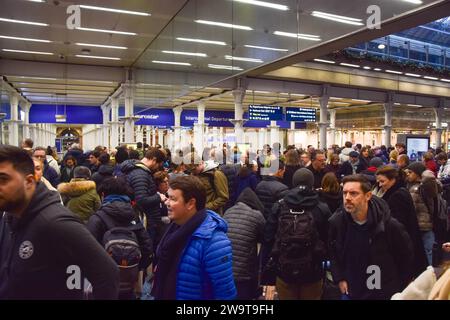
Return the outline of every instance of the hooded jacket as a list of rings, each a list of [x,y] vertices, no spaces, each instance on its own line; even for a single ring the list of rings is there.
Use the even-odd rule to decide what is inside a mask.
[[[245,188],[238,198],[236,204],[227,210],[223,217],[228,224],[228,236],[232,244],[233,258],[233,273],[236,281],[243,281],[257,278],[258,274],[257,244],[262,242],[265,220],[263,215],[264,207],[255,194],[250,188]]]
[[[146,167],[142,162],[133,159],[124,161],[121,165],[122,172],[126,175],[128,183],[134,192],[134,199],[141,210],[146,214],[148,222],[159,223],[161,218],[160,209],[160,203],[161,199],[157,192],[156,184],[153,179],[151,170]]]
[[[234,299],[236,296],[236,290],[233,277],[232,266],[232,253],[231,244],[226,234],[227,230],[227,223],[217,214],[207,209],[207,217],[203,222],[194,232],[190,240],[184,250],[179,264],[176,285],[176,296],[177,300],[194,300],[217,299],[223,300]]]
[[[105,224],[104,220],[108,219],[111,225],[115,227],[129,227],[133,229],[138,241],[142,255],[140,265],[140,269],[146,269],[152,261],[153,247],[152,242],[149,236],[141,222],[135,220],[135,212],[130,202],[118,201],[112,201],[114,202],[104,203],[96,213],[90,217],[86,226],[99,243],[102,244],[104,234],[108,231],[107,227]]]
[[[73,179],[68,183],[63,183],[58,186],[58,190],[60,193],[67,208],[80,218],[85,224],[88,221],[89,217],[99,209],[101,202],[96,190],[96,186],[95,182],[83,179]]]
[[[81,299],[83,294],[83,280],[78,288],[74,266],[81,270],[82,276],[87,278],[93,286],[93,294],[96,299],[114,299],[118,298],[119,272],[117,266],[89,232],[69,210],[63,207],[57,194],[48,190],[42,183],[38,183],[35,192],[27,209],[19,219],[6,212],[0,222],[0,299]],[[73,285],[70,289],[68,283]]]
[[[229,198],[228,181],[224,173],[217,169],[218,164],[211,161],[204,161],[205,166],[202,172],[197,176],[202,182],[205,187],[206,191],[206,208],[221,214],[224,212],[222,210]]]
[[[367,290],[366,296],[357,298],[372,299],[389,299],[395,293],[403,290],[411,279],[413,258],[413,251],[411,240],[404,227],[395,219],[391,217],[388,205],[385,201],[376,197],[372,197],[368,204],[368,217],[367,224],[369,235],[369,242],[368,263],[367,267],[372,266],[377,266],[380,273],[380,289]],[[330,225],[329,240],[329,249],[331,261],[331,269],[333,280],[337,283],[346,279],[345,274],[346,272],[344,262],[349,249],[346,240],[351,224],[355,224],[350,214],[343,208],[334,213],[329,220]],[[349,283],[349,289],[350,295],[352,289]],[[367,278],[373,274],[368,273]]]
[[[338,193],[332,193],[326,192],[322,190],[319,190],[319,200],[327,204],[329,209],[331,213],[333,213],[342,206],[343,202],[343,194],[341,189]]]
[[[263,215],[267,219],[271,212],[273,205],[285,195],[289,190],[287,186],[282,183],[280,178],[273,176],[268,176],[264,175],[256,187],[255,192],[261,202],[264,206],[264,210]]]
[[[110,165],[100,165],[100,166],[97,172],[96,172],[92,175],[92,179],[96,184],[96,185],[97,191],[105,178],[113,177],[114,167]]]

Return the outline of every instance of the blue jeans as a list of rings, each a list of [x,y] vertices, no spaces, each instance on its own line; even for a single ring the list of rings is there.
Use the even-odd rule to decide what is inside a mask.
[[[425,231],[427,232],[422,232],[422,239],[427,259],[429,265],[432,265],[432,259],[433,245],[435,241],[435,236],[433,231]]]

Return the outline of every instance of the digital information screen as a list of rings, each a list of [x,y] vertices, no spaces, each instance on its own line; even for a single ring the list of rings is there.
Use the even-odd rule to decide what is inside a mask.
[[[258,105],[249,105],[249,120],[275,121],[283,120],[283,114],[282,107],[280,106]]]
[[[286,121],[305,122],[316,122],[316,110],[312,108],[297,108],[287,107],[286,110]]]
[[[406,142],[407,154],[411,162],[412,161],[422,161],[423,155],[428,151],[430,139],[429,137],[406,137]]]

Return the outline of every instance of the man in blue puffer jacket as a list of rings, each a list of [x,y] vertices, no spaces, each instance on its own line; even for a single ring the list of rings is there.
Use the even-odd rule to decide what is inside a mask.
[[[232,253],[231,244],[226,234],[227,230],[227,224],[221,217],[212,211],[205,209],[206,199],[206,191],[198,177],[190,176],[182,176],[170,181],[170,187],[168,193],[169,197],[166,202],[168,210],[168,215],[172,222],[157,249],[154,264],[155,279],[153,286],[152,295],[158,300],[189,299],[187,300],[228,299],[235,299],[236,291],[232,269]]]

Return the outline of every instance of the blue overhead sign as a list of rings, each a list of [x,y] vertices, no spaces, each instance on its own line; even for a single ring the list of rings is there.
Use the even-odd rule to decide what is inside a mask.
[[[286,121],[307,122],[316,122],[316,110],[312,108],[297,108],[287,107],[286,110]]]
[[[258,105],[249,105],[249,120],[272,121],[283,120],[283,114],[282,107],[280,106]]]

